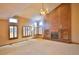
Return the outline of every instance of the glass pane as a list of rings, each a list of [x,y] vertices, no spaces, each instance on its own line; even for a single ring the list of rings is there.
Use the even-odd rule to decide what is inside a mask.
[[[14,37],[17,37],[17,26],[14,26]]]
[[[23,36],[27,35],[25,33],[25,27],[23,27]]]
[[[28,37],[30,34],[30,28],[28,26]]]
[[[31,30],[31,34],[33,37],[34,33],[34,27],[32,27]]]
[[[37,33],[37,27],[35,27],[35,31],[34,29],[35,32],[35,36]]]
[[[10,26],[10,38],[13,38],[13,26]]]
[[[34,26],[37,27],[37,23],[35,21]]]
[[[43,34],[43,30],[42,27],[39,27],[39,34]]]
[[[31,37],[31,27],[29,27],[30,35]]]
[[[28,27],[26,27],[26,36],[28,36]]]
[[[18,20],[14,18],[10,18],[9,21],[11,23],[17,23],[18,21]]]

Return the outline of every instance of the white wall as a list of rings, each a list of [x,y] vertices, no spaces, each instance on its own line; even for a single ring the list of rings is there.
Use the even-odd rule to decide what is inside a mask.
[[[72,35],[71,33],[72,38],[72,42],[74,42],[79,43],[79,4],[72,4],[71,7],[71,24],[72,24],[71,26],[71,30],[72,32],[71,31]]]

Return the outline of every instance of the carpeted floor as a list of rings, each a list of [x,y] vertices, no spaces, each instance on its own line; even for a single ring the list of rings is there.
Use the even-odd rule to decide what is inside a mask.
[[[72,54],[79,54],[79,45],[75,44],[70,44],[64,43],[53,41],[46,40],[40,39],[30,39],[27,41],[21,42],[10,45],[5,45],[7,46],[0,47],[0,54],[3,55],[54,55],[58,54],[56,55],[63,54],[69,54],[67,55]]]

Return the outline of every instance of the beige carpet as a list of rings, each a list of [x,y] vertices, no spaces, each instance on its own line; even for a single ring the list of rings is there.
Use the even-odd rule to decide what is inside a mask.
[[[79,45],[75,44],[70,44],[64,43],[53,41],[46,40],[38,39],[39,40],[35,39],[28,39],[30,40],[26,41],[14,44],[10,45],[5,45],[7,46],[0,47],[0,54],[3,55],[1,54],[10,55],[46,55],[59,54],[79,54]]]

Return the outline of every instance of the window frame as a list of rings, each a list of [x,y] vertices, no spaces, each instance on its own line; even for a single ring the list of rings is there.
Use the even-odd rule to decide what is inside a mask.
[[[18,19],[14,17],[11,17],[9,18],[8,19],[8,34],[9,36],[8,35],[9,40],[18,39]],[[17,37],[10,38],[10,26],[14,26],[12,27],[16,26],[17,28]],[[10,18],[13,18],[17,20],[17,23],[15,23],[9,22],[10,20]],[[14,32],[13,36],[15,34]]]
[[[18,39],[18,26],[16,25],[9,25],[9,39]],[[13,26],[13,31],[15,26],[17,27],[17,37],[14,37],[15,33],[14,31],[13,34],[13,38],[10,38],[10,26]]]
[[[25,38],[23,37],[28,37],[32,36],[32,32],[30,36],[30,33],[28,36],[29,31],[28,33],[28,29],[26,31],[26,28],[30,28],[32,27],[30,26],[23,26],[22,28],[22,37]],[[24,27],[25,27],[25,36],[23,33],[24,33],[23,30]],[[27,36],[26,34],[27,32]]]

